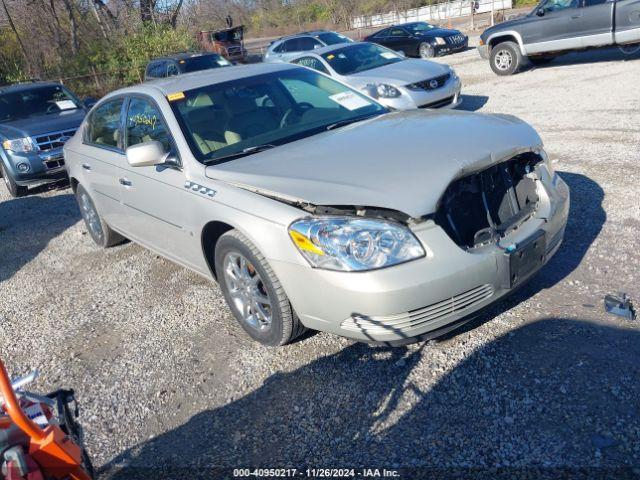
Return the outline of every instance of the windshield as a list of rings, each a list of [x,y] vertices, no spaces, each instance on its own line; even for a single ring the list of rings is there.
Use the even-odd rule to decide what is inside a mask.
[[[437,28],[436,26],[429,24],[425,22],[418,22],[420,23],[409,24],[404,26],[404,28],[414,35],[417,34],[423,33],[423,32]]]
[[[232,64],[221,56],[216,54],[204,55],[190,58],[179,61],[183,73],[187,73],[204,70],[230,66]]]
[[[395,63],[405,60],[405,58],[390,50],[381,46],[369,43],[359,43],[341,48],[322,55],[322,56],[339,75],[350,75]]]
[[[316,35],[320,40],[327,45],[331,45],[345,43],[353,43],[353,40],[343,35],[333,32],[327,32]]]
[[[81,107],[78,100],[71,95],[67,90],[60,86],[54,85],[42,86],[11,92],[0,93],[0,122],[8,122],[39,115],[52,114],[67,110],[73,110]]]
[[[213,163],[226,157],[245,152],[257,151],[264,146],[277,146],[319,133],[333,126],[386,113],[387,109],[369,98],[325,76],[305,68],[296,67],[288,69],[207,86],[184,92],[184,97],[170,103],[196,158],[205,163]]]

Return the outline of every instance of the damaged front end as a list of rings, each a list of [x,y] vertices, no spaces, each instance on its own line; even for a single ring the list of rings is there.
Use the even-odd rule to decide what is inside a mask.
[[[519,227],[537,211],[540,199],[538,194],[537,183],[541,178],[539,167],[545,164],[542,155],[534,152],[526,152],[480,171],[458,179],[449,185],[441,199],[434,220],[449,236],[458,245],[467,250],[498,243],[500,239]]]

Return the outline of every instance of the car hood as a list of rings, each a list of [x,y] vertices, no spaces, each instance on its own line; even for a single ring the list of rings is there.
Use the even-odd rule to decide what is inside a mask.
[[[381,67],[357,73],[356,74],[344,77],[350,84],[365,85],[369,83],[388,83],[397,86],[403,86],[412,83],[429,79],[443,75],[449,72],[449,67],[439,63],[422,60],[407,59],[402,61]]]
[[[526,150],[542,146],[540,138],[530,126],[515,117],[503,115],[484,115],[458,111],[436,112],[415,111],[395,112],[310,137],[243,158],[206,168],[207,177],[223,181],[248,190],[287,201],[329,206],[361,206],[393,209],[413,217],[419,217],[435,212],[439,199],[449,184],[455,179]]]
[[[86,110],[81,108],[79,109],[63,111],[58,113],[46,115],[35,116],[8,122],[0,123],[0,135],[9,138],[19,138],[31,136],[31,137],[51,132],[78,128],[86,114]]]
[[[487,28],[481,35],[481,39],[485,42],[487,38],[495,33],[504,31],[525,24],[535,21],[537,17],[533,17],[529,14],[526,14],[511,20],[505,21],[496,25],[492,27]]]

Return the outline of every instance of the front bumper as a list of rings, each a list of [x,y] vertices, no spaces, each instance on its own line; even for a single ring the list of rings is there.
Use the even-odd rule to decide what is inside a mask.
[[[441,87],[434,90],[410,90],[404,87],[400,87],[396,86],[402,93],[400,97],[388,99],[379,98],[378,101],[388,107],[397,110],[406,110],[420,108],[455,108],[461,104],[461,82],[458,76],[450,79]]]
[[[464,51],[468,49],[468,37],[466,37],[464,41],[458,44],[434,45],[435,56],[441,56],[460,52]]]
[[[488,45],[479,45],[477,48],[479,54],[482,59],[487,60],[488,60],[490,56],[490,52],[489,47]]]
[[[8,164],[8,169],[15,182],[20,186],[29,187],[35,187],[58,182],[67,178],[67,173],[65,167],[62,148],[57,148],[50,151],[24,154],[15,154],[11,152],[7,152]],[[28,172],[23,172],[18,169],[18,164],[25,163],[29,166]]]
[[[370,272],[355,273],[326,271],[288,262],[272,262],[273,267],[303,324],[309,328],[329,332],[363,341],[392,343],[426,335],[430,332],[442,331],[481,311],[514,290],[504,282],[510,275],[503,248],[493,245],[479,251],[469,252],[458,247],[434,221],[427,221],[412,230],[428,251],[426,257],[400,265]],[[536,215],[502,240],[501,245],[524,243],[538,232],[543,231],[546,238],[546,250],[543,263],[519,282],[518,287],[544,265],[557,251],[563,239],[569,208],[569,193],[567,185],[556,175],[550,187],[542,186],[541,204]]]

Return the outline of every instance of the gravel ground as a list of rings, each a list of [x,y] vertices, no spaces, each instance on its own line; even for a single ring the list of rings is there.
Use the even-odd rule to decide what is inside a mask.
[[[629,475],[640,475],[640,324],[602,313],[603,294],[626,290],[640,307],[640,204],[637,193],[640,138],[639,56],[627,57],[615,50],[571,55],[548,66],[508,78],[497,78],[473,50],[443,60],[455,65],[465,84],[464,109],[516,114],[539,130],[559,171],[572,189],[572,209],[565,244],[549,265],[525,287],[477,321],[443,339],[402,348],[373,348],[325,333],[311,334],[287,348],[269,349],[249,341],[235,323],[215,285],[131,243],[102,252],[91,243],[69,189],[13,200],[0,188],[0,353],[14,375],[38,367],[43,375],[36,388],[72,387],[78,392],[89,451],[105,479],[137,474],[158,479],[160,468],[183,468],[165,476],[191,479],[201,466],[430,467],[449,474],[448,468],[506,468],[510,476],[535,469],[636,467]],[[586,470],[587,477],[603,470]]]

